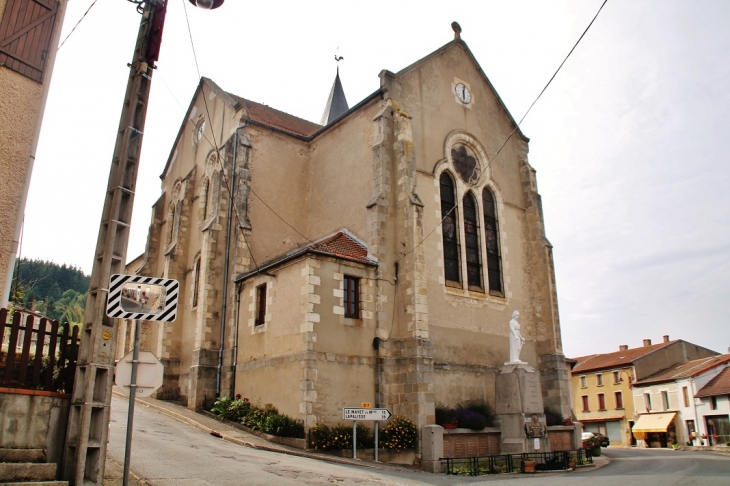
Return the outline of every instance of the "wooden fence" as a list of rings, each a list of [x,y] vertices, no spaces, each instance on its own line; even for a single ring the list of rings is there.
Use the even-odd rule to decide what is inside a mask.
[[[18,311],[13,313],[12,323],[8,321],[9,310],[2,308],[0,312],[0,373],[0,387],[40,390],[70,394],[72,390],[80,340],[78,327],[74,327],[72,332],[68,323],[61,324],[57,321]]]

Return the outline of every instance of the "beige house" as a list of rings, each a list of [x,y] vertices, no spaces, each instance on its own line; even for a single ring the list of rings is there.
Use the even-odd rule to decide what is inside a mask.
[[[369,402],[415,420],[420,426],[434,423],[434,404],[452,405],[474,398],[495,404],[495,374],[509,358],[509,319],[516,309],[526,343],[520,357],[539,370],[545,404],[569,415],[569,376],[563,355],[551,247],[545,235],[535,171],[527,161],[528,143],[458,32],[453,41],[397,73],[382,70],[378,90],[348,109],[341,83],[336,79],[321,126],[226,92],[209,79],[201,79],[161,177],[162,195],[154,206],[146,252],[127,267],[130,273],[179,279],[181,305],[176,323],[144,323],[143,347],[154,352],[166,365],[166,377],[157,397],[186,401],[191,409],[210,405],[216,396],[237,394],[277,405],[280,411],[304,420],[306,425],[341,422],[342,408]],[[131,348],[131,321],[118,327],[119,357]]]
[[[585,431],[602,433],[608,437],[612,445],[620,445],[627,446],[636,445],[636,439],[632,430],[646,407],[646,413],[665,409],[656,408],[656,398],[653,406],[643,402],[643,394],[637,396],[637,383],[643,383],[657,373],[665,372],[670,368],[688,361],[716,356],[718,353],[682,340],[670,340],[666,334],[661,343],[653,344],[650,339],[644,339],[642,346],[634,348],[622,344],[616,352],[591,355],[575,358],[576,363],[572,371],[572,392],[574,413],[579,422],[583,423]]]
[[[0,195],[0,290],[0,307],[7,307],[14,265],[20,237],[25,206],[42,119],[67,0],[0,0]]]

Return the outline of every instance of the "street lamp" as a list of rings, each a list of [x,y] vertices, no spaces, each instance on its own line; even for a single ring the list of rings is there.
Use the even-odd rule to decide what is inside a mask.
[[[189,0],[192,4],[202,9],[210,10],[215,9],[221,6],[224,2],[224,0]]]

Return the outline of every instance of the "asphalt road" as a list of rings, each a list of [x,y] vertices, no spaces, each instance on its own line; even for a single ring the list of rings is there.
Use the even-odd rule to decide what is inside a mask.
[[[244,447],[217,438],[148,407],[138,405],[135,409],[135,421],[131,470],[146,483],[153,486],[252,485],[316,485],[329,484],[352,485],[433,485],[484,484],[507,481],[511,484],[525,484],[555,486],[617,485],[626,486],[709,485],[730,485],[730,457],[706,452],[687,452],[667,450],[606,448],[603,453],[610,458],[610,463],[602,468],[584,468],[574,473],[555,473],[532,476],[506,475],[473,478],[429,474],[408,470],[389,468],[353,467]],[[125,442],[127,407],[127,400],[114,396],[112,400],[109,454],[116,462],[123,463]]]

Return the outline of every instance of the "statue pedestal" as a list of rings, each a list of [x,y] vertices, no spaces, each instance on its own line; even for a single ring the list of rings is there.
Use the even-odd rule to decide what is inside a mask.
[[[536,452],[550,452],[550,448],[546,433],[546,426],[539,373],[527,363],[521,362],[505,363],[496,377],[496,419],[501,420],[501,454],[512,454]]]

